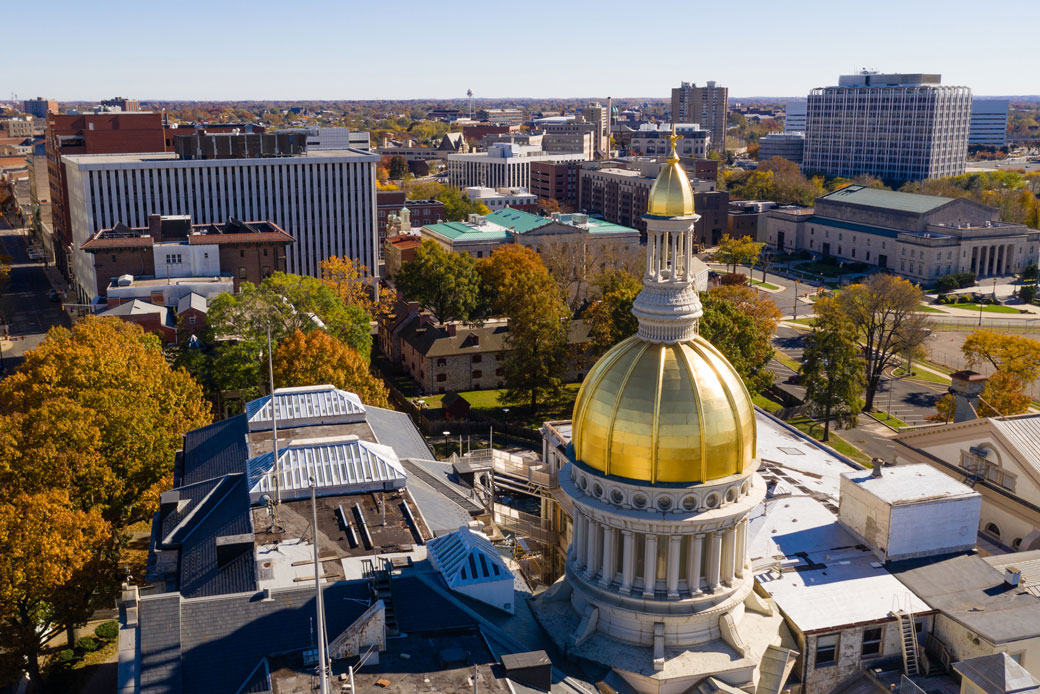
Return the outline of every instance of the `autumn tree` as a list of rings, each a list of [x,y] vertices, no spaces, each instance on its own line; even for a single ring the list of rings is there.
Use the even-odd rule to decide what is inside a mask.
[[[445,250],[434,241],[426,238],[416,250],[414,259],[403,264],[395,278],[396,287],[406,299],[418,302],[423,308],[431,312],[437,321],[468,320],[477,310],[480,297],[480,279],[474,259],[467,254],[453,253]]]
[[[383,318],[392,312],[394,303],[394,292],[386,287],[381,286],[371,273],[370,268],[348,257],[331,256],[320,262],[321,280],[333,290],[343,304],[361,308],[364,312],[377,319]]]
[[[457,188],[451,187],[446,187],[433,198],[443,203],[445,219],[449,221],[465,221],[470,214],[486,215],[490,213],[489,207],[478,201],[472,201],[461,191]]]
[[[733,268],[734,273],[738,265],[752,265],[757,259],[765,243],[756,242],[750,235],[735,239],[726,234],[722,239],[719,246],[714,255],[715,261]]]
[[[831,302],[817,304],[815,315],[826,318],[828,312],[839,313],[850,320],[865,351],[866,378],[864,410],[872,410],[875,396],[885,370],[899,354],[904,354],[923,343],[929,333],[925,316],[917,312],[923,295],[919,287],[908,281],[892,275],[880,273],[869,276],[863,283],[850,285]]]
[[[266,346],[267,328],[271,329],[272,339],[276,341],[298,330],[305,332],[320,328],[348,344],[368,360],[371,348],[370,315],[358,305],[345,305],[333,288],[317,278],[278,272],[266,278],[258,286],[244,281],[238,294],[223,293],[211,301],[206,321],[214,338],[235,338],[247,344],[254,355]]]
[[[851,428],[855,425],[863,403],[861,396],[865,380],[865,366],[855,339],[855,329],[847,317],[836,311],[828,311],[815,321],[812,330],[806,339],[801,370],[806,390],[805,401],[808,414],[824,422],[823,441],[828,441],[832,418],[840,427]]]
[[[21,492],[33,494],[55,487],[65,489],[82,507],[95,509],[117,528],[148,518],[157,506],[159,494],[170,485],[174,458],[186,431],[209,424],[211,415],[200,388],[183,369],[171,369],[166,361],[158,338],[135,325],[114,318],[87,317],[72,329],[52,328],[43,344],[25,354],[25,360],[0,386],[0,487],[8,493]]]
[[[103,519],[100,509],[83,509],[81,499],[74,500],[67,490],[51,489],[33,492],[18,492],[6,486],[4,497],[0,499],[0,683],[15,681],[22,670],[27,672],[35,688],[45,690],[40,663],[45,644],[64,630],[86,623],[95,610],[111,601],[116,583],[117,547],[110,524]]]
[[[773,383],[773,373],[766,368],[773,356],[772,337],[775,330],[775,320],[756,318],[755,314],[766,315],[767,307],[737,303],[730,294],[715,289],[701,294],[703,315],[700,321],[700,334],[722,352],[741,376],[749,390],[754,393],[760,392]]]
[[[638,329],[638,322],[632,311],[634,300],[642,288],[642,282],[632,274],[624,271],[608,271],[597,277],[594,283],[599,291],[600,295],[599,299],[593,302],[585,312],[584,319],[589,330],[591,341],[590,349],[596,354],[601,354],[622,340],[634,334]]]
[[[1026,387],[1040,376],[1040,341],[1019,335],[998,333],[990,330],[977,330],[969,335],[962,346],[962,351],[969,366],[987,365],[994,370],[980,396],[978,411],[980,417],[1013,415],[1027,412],[1032,399],[1024,392]],[[937,406],[941,415],[945,415],[952,402],[940,402]]]
[[[388,407],[388,390],[381,380],[371,373],[368,363],[352,347],[321,330],[315,330],[308,333],[297,331],[280,342],[274,351],[273,366],[276,387],[288,387],[330,384],[358,395],[364,403],[379,407]]]

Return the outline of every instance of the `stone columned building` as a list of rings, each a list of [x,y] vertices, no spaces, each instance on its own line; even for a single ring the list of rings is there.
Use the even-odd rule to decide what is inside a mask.
[[[567,556],[565,576],[532,604],[543,627],[567,654],[611,668],[616,685],[644,693],[744,691],[765,694],[780,692],[797,654],[780,644],[781,617],[770,600],[757,594],[747,554],[748,515],[765,498],[765,484],[757,472],[755,413],[751,399],[737,372],[719,351],[697,333],[702,307],[692,284],[694,193],[675,153],[673,133],[672,153],[651,189],[647,216],[648,240],[644,286],[632,308],[639,321],[639,332],[608,351],[586,376],[574,408],[569,461],[560,472],[560,486],[573,505],[573,541]]]

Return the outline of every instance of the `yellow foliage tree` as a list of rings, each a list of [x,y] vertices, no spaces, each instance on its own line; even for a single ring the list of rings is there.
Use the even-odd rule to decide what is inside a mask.
[[[64,488],[83,508],[97,508],[116,528],[148,518],[157,506],[159,494],[171,484],[174,459],[185,432],[210,423],[212,414],[199,386],[184,369],[170,369],[157,336],[146,334],[139,326],[111,318],[88,317],[71,330],[54,327],[42,344],[25,354],[25,361],[0,386],[0,413],[3,417],[0,439],[0,489],[36,493],[48,488]]]
[[[395,297],[394,292],[380,285],[371,273],[370,268],[347,257],[331,256],[320,262],[322,282],[331,288],[345,305],[359,306],[367,313],[378,320],[392,313]]]
[[[273,366],[276,387],[288,387],[330,384],[347,391],[356,393],[364,403],[379,407],[388,407],[388,390],[379,378],[372,374],[366,361],[358,352],[345,343],[320,330],[315,330],[305,334],[299,330],[282,340],[274,351]]]
[[[22,669],[28,673],[36,688],[43,691],[40,661],[46,643],[66,628],[85,623],[97,607],[111,599],[114,587],[112,579],[116,564],[116,546],[110,526],[96,509],[83,511],[77,508],[66,491],[54,489],[35,493],[17,493],[0,499],[0,683],[13,681]]]

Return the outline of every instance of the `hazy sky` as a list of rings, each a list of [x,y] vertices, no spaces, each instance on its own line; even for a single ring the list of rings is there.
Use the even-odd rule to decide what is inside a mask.
[[[498,0],[286,2],[103,0],[97,2],[37,0],[12,6],[5,14],[3,61],[0,65],[0,98],[42,96],[64,100],[94,100],[119,95],[148,99],[338,99],[463,97],[468,87],[479,97],[664,97],[682,80],[702,83],[710,79],[729,87],[731,97],[805,95],[810,88],[836,83],[838,75],[866,67],[884,71],[941,72],[945,84],[968,85],[977,95],[1040,94],[1040,56],[1031,44],[1040,20],[1040,0],[961,1],[915,0],[744,2],[531,0],[506,3]]]

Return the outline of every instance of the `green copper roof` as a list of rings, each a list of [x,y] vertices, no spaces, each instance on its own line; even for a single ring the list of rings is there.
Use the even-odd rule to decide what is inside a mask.
[[[426,228],[452,241],[488,241],[503,240],[509,238],[509,231],[496,227],[482,229],[462,222],[448,222],[428,225]]]
[[[487,215],[486,219],[491,222],[509,228],[515,232],[521,234],[539,228],[553,221],[549,218],[511,208],[506,208]]]
[[[427,229],[452,241],[469,242],[504,240],[513,234],[520,235],[556,222],[568,226],[575,226],[570,215],[563,215],[557,220],[511,208],[507,208],[485,215],[487,227],[478,227],[462,222],[451,222],[427,225]],[[586,223],[590,234],[608,234],[639,233],[634,229],[595,218],[588,217]]]
[[[877,189],[856,185],[851,185],[821,197],[829,201],[841,202],[863,206],[884,208],[919,214],[929,212],[950,202],[953,198],[901,192]]]

